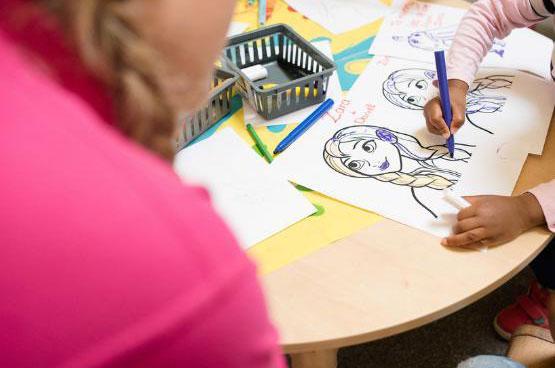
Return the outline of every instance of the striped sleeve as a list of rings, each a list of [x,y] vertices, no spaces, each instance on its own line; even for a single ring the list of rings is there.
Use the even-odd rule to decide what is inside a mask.
[[[531,8],[538,17],[546,18],[554,14],[555,12],[555,5],[553,1],[554,0],[528,0]]]
[[[472,5],[460,24],[447,57],[448,74],[450,79],[459,79],[465,81],[470,87],[481,62],[492,46],[495,38],[503,40],[513,29],[527,27],[539,23],[555,11],[554,0],[480,0]]]

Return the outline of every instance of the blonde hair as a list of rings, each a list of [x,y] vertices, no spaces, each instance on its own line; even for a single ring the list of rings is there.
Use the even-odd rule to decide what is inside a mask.
[[[175,152],[176,113],[162,87],[161,77],[165,67],[156,51],[142,37],[140,30],[129,18],[131,1],[103,0],[43,0],[44,4],[59,17],[78,51],[84,65],[110,88],[113,98],[119,128],[127,136],[168,160],[172,160]]]
[[[394,173],[382,174],[372,177],[383,182],[388,182],[393,184],[418,188],[427,187],[434,189],[441,190],[453,186],[456,182],[439,175],[430,173],[426,174],[415,174],[399,172]]]
[[[431,160],[448,157],[448,151],[444,146],[423,147],[416,138],[406,134],[375,126],[359,125],[344,128],[335,133],[333,137],[326,142],[323,155],[326,163],[334,170],[344,175],[359,178],[365,178],[370,177],[380,181],[415,188],[426,187],[439,190],[451,187],[456,184],[459,174],[455,172],[438,168]],[[350,156],[340,150],[340,143],[363,139],[368,139],[385,141],[395,146],[398,150],[400,157],[417,161],[421,167],[409,173],[400,171],[375,175],[365,175],[347,166],[345,162]]]

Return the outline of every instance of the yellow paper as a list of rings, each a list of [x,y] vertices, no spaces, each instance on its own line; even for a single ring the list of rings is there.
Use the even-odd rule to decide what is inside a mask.
[[[350,206],[315,192],[306,192],[305,196],[318,208],[319,212],[249,249],[248,254],[257,262],[260,274],[267,274],[336,241],[346,237],[362,229],[369,227],[381,219],[378,215]]]
[[[301,187],[303,194],[319,209],[318,213],[303,220],[298,223],[249,249],[248,253],[257,264],[261,274],[267,274],[326,246],[374,224],[382,218],[377,215],[354,207]],[[268,24],[286,23],[308,40],[331,40],[333,53],[340,58],[337,62],[339,76],[344,89],[348,89],[354,80],[363,70],[370,57],[367,53],[369,45],[368,40],[376,34],[381,24],[380,20],[353,31],[338,35],[334,35],[315,23],[289,8],[287,4],[281,0],[268,2],[269,12]],[[259,127],[256,131],[270,151],[296,126],[294,125],[271,127]],[[257,5],[247,6],[247,0],[238,1],[233,21],[250,23],[249,31],[257,28]],[[242,109],[239,109],[215,130],[231,127],[256,150],[255,145],[245,128]]]

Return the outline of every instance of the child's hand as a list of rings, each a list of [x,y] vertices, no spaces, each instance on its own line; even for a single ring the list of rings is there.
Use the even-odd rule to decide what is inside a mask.
[[[465,82],[456,79],[448,80],[452,109],[452,113],[453,117],[451,125],[451,133],[443,118],[440,101],[439,97],[434,98],[427,103],[424,108],[424,114],[428,130],[433,134],[442,135],[445,139],[449,138],[450,134],[454,134],[465,122],[466,101],[466,95],[468,90],[468,86]]]
[[[457,222],[454,227],[454,234],[442,240],[441,245],[455,247],[477,247],[503,244],[512,240],[527,230],[545,223],[545,218],[541,207],[535,196],[528,192],[516,197],[494,196],[485,196],[465,197],[472,205],[460,211],[457,217]]]

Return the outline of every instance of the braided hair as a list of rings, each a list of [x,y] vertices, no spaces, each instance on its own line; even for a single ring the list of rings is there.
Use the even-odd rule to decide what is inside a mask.
[[[43,0],[46,5],[62,22],[71,36],[84,65],[110,88],[116,107],[116,114],[120,130],[132,139],[168,160],[172,160],[175,153],[176,113],[162,87],[161,77],[165,67],[156,51],[148,44],[130,19],[130,1],[119,0],[81,0],[77,1],[59,0]]]
[[[365,178],[370,177],[380,181],[413,188],[429,188],[439,190],[452,187],[461,175],[454,171],[440,168],[435,165],[433,160],[438,159],[451,160],[447,148],[443,146],[423,147],[417,139],[410,135],[390,130],[382,127],[366,125],[358,125],[344,128],[335,133],[333,137],[326,142],[324,150],[324,161],[334,170],[344,175],[359,178]],[[346,163],[350,156],[346,153],[341,151],[340,143],[355,139],[365,140],[369,139],[389,142],[397,148],[401,159],[409,159],[418,163],[419,168],[410,172],[399,171],[374,175],[364,174],[350,167]],[[470,156],[466,151],[460,150],[461,155],[467,153],[467,157],[458,160],[465,160]]]

